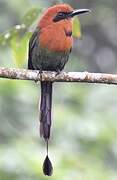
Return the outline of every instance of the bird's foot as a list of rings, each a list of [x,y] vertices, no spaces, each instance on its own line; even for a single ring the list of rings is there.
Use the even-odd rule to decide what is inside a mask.
[[[57,70],[55,76],[57,76],[62,72],[60,70]]]
[[[39,69],[39,73],[38,71],[37,77],[40,76],[40,81],[42,81],[42,72],[44,71],[40,70]],[[35,81],[38,85],[39,80],[35,80]]]

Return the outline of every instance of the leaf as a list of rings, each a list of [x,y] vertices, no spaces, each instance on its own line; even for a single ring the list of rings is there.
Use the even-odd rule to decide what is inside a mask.
[[[26,61],[28,48],[28,42],[30,37],[32,33],[28,32],[26,32],[27,28],[32,25],[32,23],[36,20],[39,15],[39,14],[41,11],[41,9],[37,8],[33,8],[29,10],[25,15],[22,20],[22,25],[18,25],[13,28],[10,32],[11,38],[10,37],[11,42],[11,46],[14,60],[15,60],[15,63],[17,67],[22,67]],[[22,37],[22,33],[24,34]]]
[[[8,45],[8,44],[10,41],[14,36],[15,35],[19,32],[17,30],[14,26],[13,28],[4,33],[3,32],[0,36],[0,45]],[[20,26],[20,25],[19,24],[19,26]]]
[[[35,8],[30,9],[24,16],[22,20],[22,24],[25,24],[26,27],[29,27],[31,24],[32,26],[32,24],[37,18],[41,12],[43,10],[41,8],[37,8],[33,7]]]
[[[1,34],[0,37],[0,45],[10,45],[12,50],[13,57],[17,66],[18,67],[22,67],[24,64],[26,60],[27,54],[27,44],[32,33],[28,32],[28,30],[27,30],[34,22],[38,17],[42,9],[40,8],[31,8],[24,16],[20,25],[18,25],[14,26],[14,27],[6,32]]]
[[[73,36],[77,38],[81,38],[81,27],[79,19],[76,17],[74,17],[73,22]]]
[[[27,60],[28,44],[29,39],[31,35],[31,33],[27,32],[29,33],[27,33],[21,38],[18,36],[14,36],[14,38],[12,38],[11,43],[12,52],[14,61],[15,61],[15,63],[18,68],[23,67],[23,66]]]
[[[13,37],[19,34],[23,34],[27,31],[27,27],[28,29],[38,17],[41,12],[41,8],[31,8],[24,16],[22,20],[21,24],[15,26],[11,28],[11,29],[4,33],[0,34],[0,45],[4,46],[5,45],[9,45],[10,41],[15,38]]]

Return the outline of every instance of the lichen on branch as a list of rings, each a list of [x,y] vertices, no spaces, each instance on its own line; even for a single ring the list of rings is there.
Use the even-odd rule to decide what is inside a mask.
[[[109,84],[113,84],[117,85],[117,74],[109,74],[99,73],[81,72],[62,72],[59,74],[55,73],[57,72],[44,71],[41,73],[41,77],[39,71],[35,70],[18,69],[12,68],[0,68],[0,78],[16,79],[23,80],[42,81],[62,82],[69,82],[92,83],[98,83]]]

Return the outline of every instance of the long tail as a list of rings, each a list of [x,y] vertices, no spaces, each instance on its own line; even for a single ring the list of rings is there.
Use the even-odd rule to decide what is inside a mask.
[[[48,141],[50,137],[51,123],[51,116],[52,100],[52,82],[42,82],[41,80],[41,94],[40,111],[40,136],[44,138],[46,142],[47,148],[47,154],[43,164],[43,173],[48,176],[51,176],[53,171],[52,163],[51,162],[48,156]]]
[[[51,122],[51,116],[52,100],[52,82],[41,82],[41,96],[40,111],[40,136],[44,138],[47,141],[48,140],[50,136]]]

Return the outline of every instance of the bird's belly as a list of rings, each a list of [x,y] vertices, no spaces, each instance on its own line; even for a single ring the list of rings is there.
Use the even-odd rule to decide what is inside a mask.
[[[41,48],[39,51],[39,55],[37,56],[33,62],[33,65],[34,69],[49,71],[61,71],[64,67],[64,66],[66,63],[68,59],[70,51],[69,53],[69,51],[65,52],[52,52],[44,48]]]

